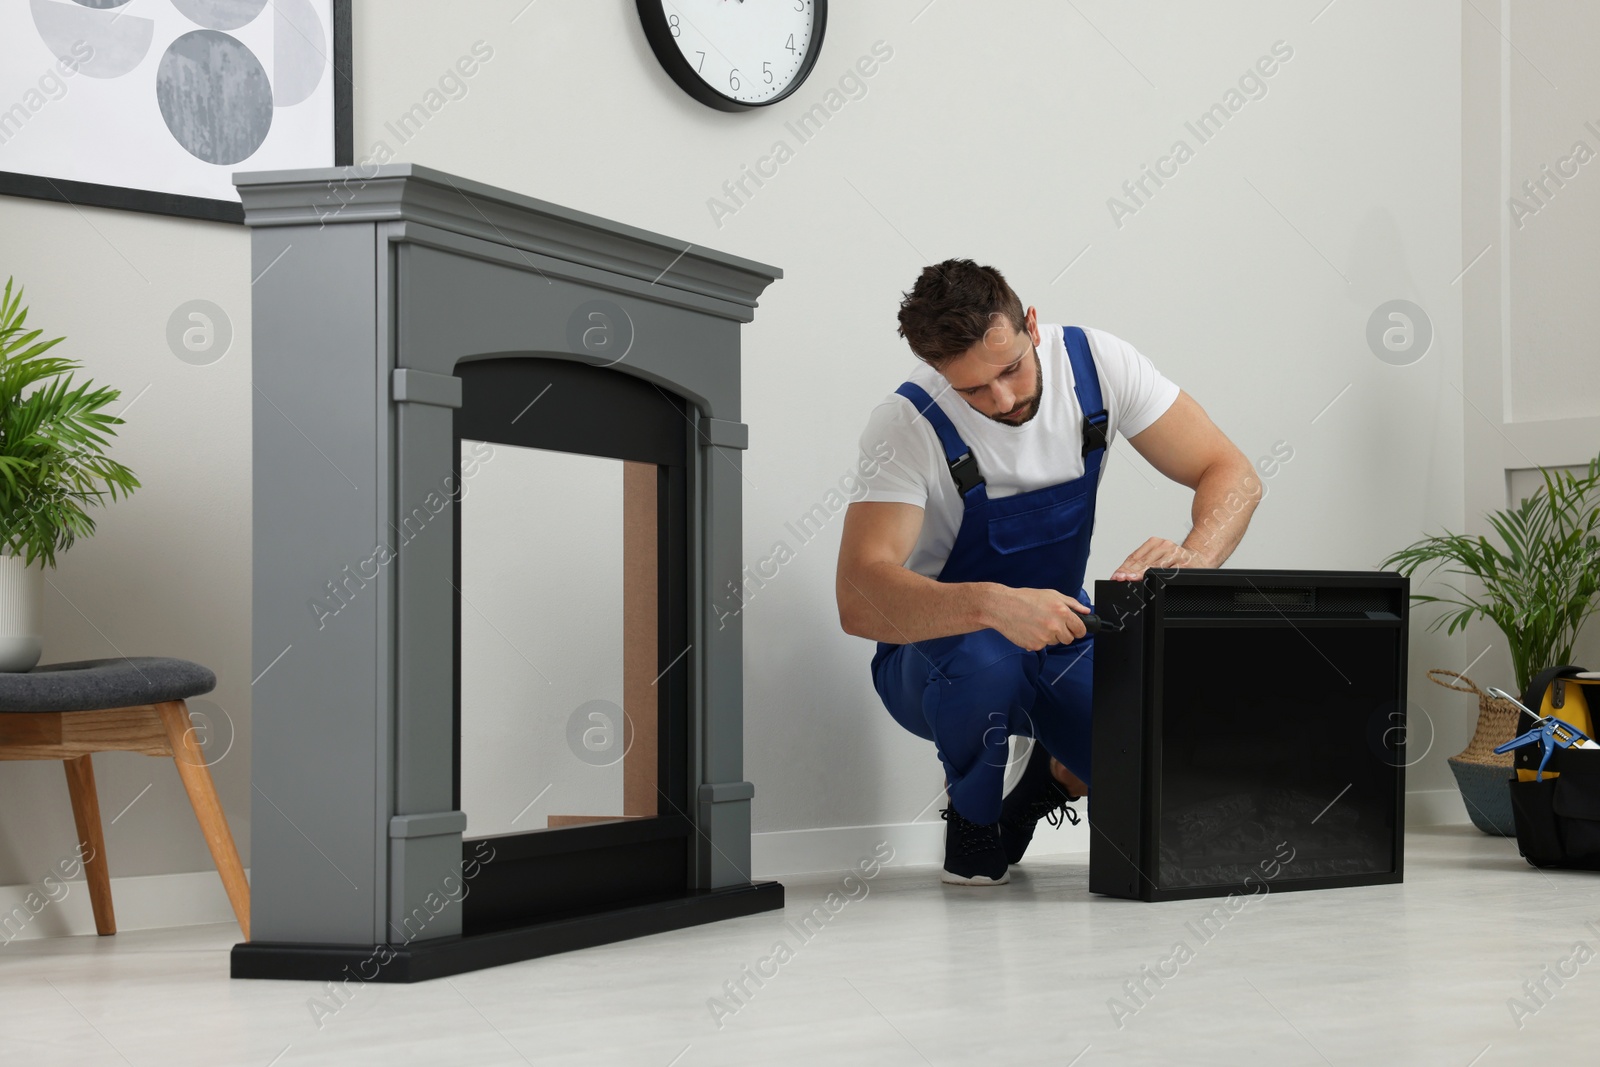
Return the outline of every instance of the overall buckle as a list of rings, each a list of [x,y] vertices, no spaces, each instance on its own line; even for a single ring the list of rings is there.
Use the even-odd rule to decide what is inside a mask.
[[[969,491],[985,483],[972,452],[968,451],[949,465],[959,495],[964,498]]]
[[[1083,439],[1082,455],[1086,457],[1094,449],[1107,447],[1107,437],[1106,432],[1109,420],[1107,411],[1102,410],[1094,415],[1084,417],[1082,433]]]

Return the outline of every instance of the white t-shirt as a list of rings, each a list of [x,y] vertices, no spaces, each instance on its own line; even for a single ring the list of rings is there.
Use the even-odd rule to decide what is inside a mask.
[[[931,366],[921,362],[908,379],[922,387],[950,419],[974,455],[991,499],[1075,480],[1084,474],[1081,425],[1083,413],[1073,387],[1073,376],[1061,326],[1040,324],[1041,343],[1037,346],[1043,385],[1039,413],[1019,427],[1002,424],[977,411]],[[909,503],[925,509],[919,539],[905,565],[915,572],[935,578],[943,567],[956,538],[964,510],[934,428],[908,399],[893,393],[873,409],[860,441],[866,493],[861,500]],[[1143,431],[1165,413],[1178,396],[1180,390],[1131,345],[1110,333],[1086,327],[1085,331],[1098,374],[1102,400],[1108,412],[1107,445],[1118,432],[1129,438]]]

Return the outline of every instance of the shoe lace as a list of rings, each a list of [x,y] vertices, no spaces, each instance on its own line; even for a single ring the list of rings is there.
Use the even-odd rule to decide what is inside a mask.
[[[971,854],[983,851],[994,846],[993,827],[974,823],[960,815],[952,806],[941,810],[941,818],[952,824],[956,832],[956,844],[960,854]]]
[[[1081,815],[1071,804],[1077,799],[1057,790],[1053,799],[1041,799],[1034,802],[1029,811],[1030,818],[1035,822],[1042,817],[1053,827],[1060,828],[1064,819],[1075,826],[1081,822]]]

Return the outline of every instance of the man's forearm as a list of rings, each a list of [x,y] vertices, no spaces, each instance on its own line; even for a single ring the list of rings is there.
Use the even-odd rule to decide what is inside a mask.
[[[1183,542],[1183,547],[1200,555],[1203,567],[1219,567],[1226,561],[1243,538],[1251,517],[1262,497],[1263,485],[1249,461],[1241,454],[1234,461],[1209,467],[1196,486],[1192,510],[1193,529]]]
[[[904,644],[979,630],[989,626],[987,604],[990,583],[950,583],[937,581],[896,564],[881,561],[861,565],[848,574],[841,571],[838,578],[841,621],[847,633],[892,644]]]

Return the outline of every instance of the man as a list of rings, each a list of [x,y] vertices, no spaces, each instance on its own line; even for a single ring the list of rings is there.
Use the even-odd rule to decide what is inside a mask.
[[[962,258],[927,267],[900,305],[898,330],[924,365],[872,413],[861,439],[862,452],[894,456],[867,479],[868,493],[845,514],[836,584],[841,623],[846,632],[880,642],[872,663],[873,683],[891,715],[908,730],[935,743],[945,771],[948,799],[943,881],[968,885],[1001,885],[1022,856],[1041,817],[1078,819],[1068,803],[1086,794],[1090,777],[1090,721],[1093,644],[1080,617],[1093,609],[1084,583],[1099,478],[1111,440],[1119,432],[1163,475],[1193,490],[1194,528],[1181,544],[1153,536],[1126,558],[1111,578],[1138,581],[1149,568],[1219,567],[1239,543],[1262,490],[1250,463],[1196,403],[1127,343],[1103,331],[1040,324],[996,270]],[[1035,738],[1027,768],[1010,794],[1001,797],[1011,734]]]

